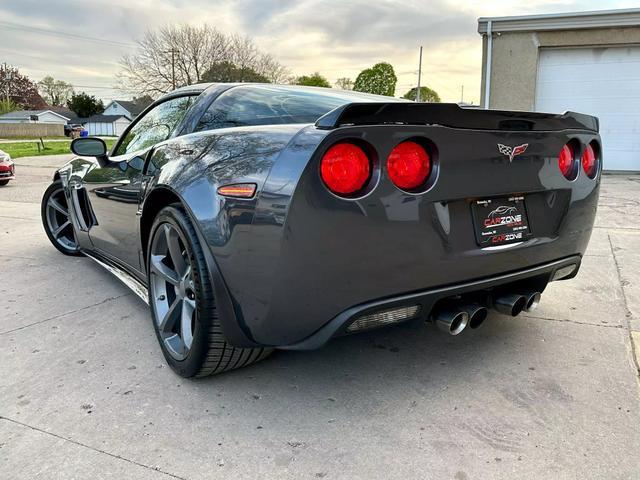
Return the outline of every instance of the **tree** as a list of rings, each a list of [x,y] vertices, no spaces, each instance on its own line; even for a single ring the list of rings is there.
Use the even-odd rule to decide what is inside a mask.
[[[37,84],[41,95],[50,106],[64,106],[68,101],[73,92],[73,86],[69,83],[60,80],[56,80],[51,76],[46,76]]]
[[[294,81],[294,85],[312,86],[330,88],[332,87],[326,78],[319,74],[319,72],[316,72],[310,75],[305,75],[297,77]]]
[[[250,38],[238,35],[226,35],[210,25],[196,26],[181,25],[177,26],[166,26],[155,31],[149,30],[138,43],[138,48],[135,54],[125,56],[121,59],[120,88],[141,95],[147,94],[154,96],[168,92],[174,88],[201,82],[205,73],[217,65],[227,62],[246,73],[248,68],[271,82],[279,82],[286,78],[287,70],[270,55],[260,51]]]
[[[154,100],[151,96],[147,95],[143,95],[139,97],[133,97],[133,103],[140,107],[140,109],[143,109],[150,105]]]
[[[0,98],[5,98],[8,94],[9,99],[16,104],[22,109],[41,109],[46,107],[46,103],[38,92],[37,86],[27,76],[20,74],[19,69],[6,65],[0,65]]]
[[[15,111],[20,109],[20,106],[14,102],[10,99],[8,101],[5,97],[5,99],[0,100],[0,115],[1,115]]]
[[[79,118],[85,118],[104,112],[104,106],[102,100],[98,100],[93,96],[91,96],[83,92],[77,94],[73,93],[68,103],[68,108],[74,112]]]
[[[275,58],[268,54],[263,54],[258,58],[254,69],[266,78],[270,83],[283,84],[290,75],[289,69],[278,62]]]
[[[265,76],[260,74],[250,67],[238,67],[228,61],[224,61],[213,64],[202,76],[201,81],[206,82],[245,82],[270,83],[268,78]]]
[[[343,78],[338,78],[335,83],[336,87],[343,90],[352,90],[353,88],[354,82],[350,78],[342,77]]]
[[[425,86],[420,86],[420,102],[436,103],[440,103],[441,99],[438,93],[434,90],[430,88]],[[405,94],[403,98],[411,100],[416,102],[417,94],[417,87],[414,87]]]
[[[397,79],[393,67],[388,63],[382,62],[360,72],[354,84],[353,89],[355,91],[387,96],[394,96]]]

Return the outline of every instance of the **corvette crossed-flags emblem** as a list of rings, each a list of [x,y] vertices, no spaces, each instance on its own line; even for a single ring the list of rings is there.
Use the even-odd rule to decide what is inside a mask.
[[[523,144],[519,146],[513,147],[508,146],[501,144],[497,144],[500,153],[508,157],[510,162],[511,163],[516,156],[523,154],[526,150],[530,144]]]

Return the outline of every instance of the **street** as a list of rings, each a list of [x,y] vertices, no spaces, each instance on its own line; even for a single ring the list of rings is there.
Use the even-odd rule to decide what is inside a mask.
[[[640,394],[638,368],[640,338],[640,175],[603,175],[601,201],[591,243],[577,279],[549,284],[538,310],[512,319],[492,312],[482,328],[454,337],[444,335],[430,325],[407,325],[333,340],[325,348],[310,352],[276,351],[270,358],[251,367],[196,381],[181,379],[166,366],[155,337],[146,305],[89,259],[64,257],[47,241],[40,219],[40,198],[56,167],[62,165],[69,156],[16,159],[17,178],[0,192],[0,479],[116,478],[121,479],[289,478],[364,479],[511,479],[640,478]]]

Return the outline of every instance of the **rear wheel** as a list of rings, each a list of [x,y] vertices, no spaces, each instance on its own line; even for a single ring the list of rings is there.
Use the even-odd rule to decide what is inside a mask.
[[[47,235],[52,244],[61,252],[67,255],[80,255],[79,247],[72,224],[69,209],[62,184],[59,180],[52,183],[46,190],[43,196],[41,206],[41,215],[44,228]]]
[[[165,358],[174,371],[184,377],[201,377],[249,365],[266,357],[272,349],[256,348],[236,348],[227,343],[222,332],[215,303],[210,273],[192,223],[181,205],[175,204],[161,210],[157,216],[152,227],[148,249],[148,261],[149,298],[154,327]]]

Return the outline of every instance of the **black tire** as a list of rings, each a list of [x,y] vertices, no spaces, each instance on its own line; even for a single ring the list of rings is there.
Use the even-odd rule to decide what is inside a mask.
[[[11,180],[0,180],[0,186],[6,186],[9,182]]]
[[[73,231],[73,225],[68,226],[64,233],[64,242],[58,236],[57,238],[52,230],[49,208],[48,206],[51,198],[55,196],[59,199],[59,203],[68,210],[68,206],[65,199],[61,181],[57,180],[50,185],[44,192],[41,204],[41,217],[44,229],[49,239],[55,248],[65,255],[74,256],[78,256],[82,255]],[[59,195],[62,190],[62,196]],[[59,220],[62,221],[62,216]]]
[[[154,329],[166,361],[175,372],[183,377],[203,377],[250,365],[267,357],[274,349],[264,348],[240,348],[230,345],[224,337],[218,316],[210,273],[200,244],[192,222],[181,204],[173,204],[162,209],[155,218],[151,231],[147,252],[148,278],[150,302],[150,308]],[[159,328],[155,295],[156,283],[152,284],[152,275],[151,258],[154,239],[157,235],[164,235],[167,228],[166,224],[177,232],[184,250],[182,254],[189,263],[195,301],[195,312],[192,316],[192,342],[183,358],[176,358],[172,350],[167,347],[166,338]],[[156,278],[155,282],[164,280]]]

